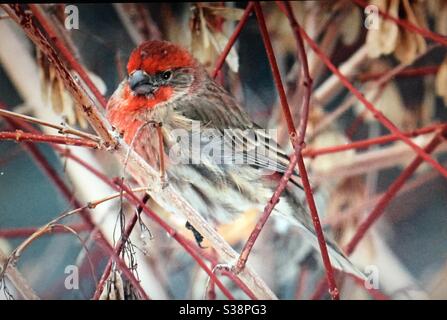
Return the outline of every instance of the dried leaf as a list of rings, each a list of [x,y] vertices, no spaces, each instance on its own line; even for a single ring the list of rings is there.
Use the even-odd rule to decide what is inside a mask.
[[[198,6],[194,12],[191,21],[191,31],[192,35],[191,42],[191,50],[198,61],[208,68],[214,66],[216,59],[223,50],[229,39],[222,33],[223,32],[211,30],[208,25],[202,6]],[[237,73],[239,66],[239,59],[235,48],[233,47],[230,51],[226,61],[232,71]]]
[[[210,41],[208,35],[208,29],[206,23],[205,16],[204,18],[203,10],[199,9],[199,17],[200,27],[202,38],[202,44],[205,49],[209,48],[210,46]]]
[[[335,239],[340,246],[345,246],[353,237],[357,230],[362,217],[359,213],[363,213],[359,209],[359,204],[364,203],[365,199],[365,193],[366,189],[364,179],[358,176],[354,176],[342,180],[335,186],[334,190],[330,192],[328,211],[328,219],[333,227]],[[373,261],[377,252],[370,234],[367,234],[360,244],[362,250],[356,250],[354,256],[349,257],[357,266],[368,265]]]
[[[191,20],[191,50],[198,61],[206,67],[210,67],[214,59],[215,52],[214,47],[210,46],[209,31],[207,27],[206,22],[204,19],[203,12],[198,7],[193,12]]]
[[[351,11],[347,14],[340,26],[341,38],[342,42],[346,45],[351,45],[357,40],[360,33],[362,27],[361,23],[362,19],[360,9],[357,7],[352,7]]]
[[[422,36],[416,33],[411,32],[407,30],[401,29],[399,40],[396,48],[395,55],[400,61],[407,64],[411,64],[415,59],[418,55],[426,51],[427,47],[425,40]],[[413,24],[423,28],[426,28],[425,16],[424,12],[418,3],[413,4],[413,8],[410,4],[408,0],[403,0],[402,2],[408,21]]]
[[[217,53],[218,53],[222,52],[225,47],[226,43],[228,42],[228,38],[223,34],[220,32],[213,33],[209,32],[209,38],[215,49]],[[228,65],[231,71],[237,73],[239,69],[239,59],[238,55],[234,46],[233,46],[230,51],[225,61]]]
[[[411,64],[415,59],[417,55],[417,40],[414,34],[402,30],[398,39],[398,43],[395,50],[394,54],[399,61],[405,64]]]
[[[393,52],[396,47],[399,33],[399,29],[395,22],[386,19],[379,19],[379,29],[372,29],[368,30],[366,39],[366,43],[368,51],[368,55],[372,58],[376,58],[383,54],[385,55]],[[398,16],[399,4],[399,0],[391,0],[390,3],[388,13],[393,16]],[[386,1],[375,1],[374,4],[378,6],[382,10],[386,10]]]
[[[88,123],[85,117],[83,111],[82,113],[81,108],[82,107],[73,105],[72,110],[76,111],[75,112],[76,120],[79,125],[82,129],[86,129],[88,127]]]
[[[160,27],[161,30],[164,30],[165,39],[178,44],[182,45],[183,47],[187,47],[190,45],[191,41],[192,32],[190,32],[191,28],[190,24],[188,28],[188,21],[191,21],[190,12],[186,10],[182,11],[180,18],[175,14],[174,14],[172,6],[167,2],[160,2],[160,15],[164,19],[159,19]],[[188,17],[184,17],[187,13]]]
[[[105,83],[102,78],[99,77],[99,76],[92,72],[88,70],[86,70],[87,73],[93,83],[102,95],[106,95],[105,94],[107,91],[107,87]]]
[[[342,163],[349,163],[355,154],[355,150],[349,150],[345,151],[336,153],[318,156],[316,159],[311,162],[311,168],[316,171],[320,173],[329,171],[336,165]],[[349,142],[345,135],[334,129],[326,130],[316,136],[311,144],[311,147],[317,149],[319,148],[345,144]]]
[[[447,105],[447,57],[446,57],[440,67],[437,73],[435,81],[435,91],[437,95],[443,98],[444,104],[446,107]]]
[[[447,35],[447,3],[443,2],[439,9],[440,10],[435,13],[436,18],[435,23],[435,31],[440,34],[443,35]]]
[[[124,288],[123,281],[120,274],[116,271],[112,271],[114,272],[111,272],[107,281],[107,284],[104,289],[99,299],[102,300],[124,300]]]
[[[36,51],[37,59],[37,63],[39,71],[40,77],[41,92],[43,101],[46,102],[48,101],[48,95],[50,79],[50,73],[49,66],[47,58],[43,55],[41,51],[37,49]]]
[[[64,108],[64,101],[63,97],[64,91],[63,83],[61,82],[57,76],[53,76],[50,86],[51,93],[50,94],[51,100],[51,104],[54,111],[59,114],[63,112]],[[54,72],[53,68],[50,70],[53,70],[53,74],[55,73]]]
[[[226,20],[235,21],[240,20],[244,12],[244,10],[239,8],[223,7],[212,6],[204,5],[200,5],[200,7],[204,12],[205,15],[212,15],[222,17],[226,19]]]
[[[395,83],[391,81],[383,90],[383,91],[377,99],[378,88],[368,91],[365,95],[366,99],[372,102],[376,109],[380,111],[397,126],[401,129],[407,129],[414,128],[417,121],[415,113],[405,107],[400,93]],[[361,102],[357,102],[354,109],[357,114],[361,114],[365,108]],[[370,121],[372,122],[377,121],[371,112],[367,112],[365,118],[366,121]]]

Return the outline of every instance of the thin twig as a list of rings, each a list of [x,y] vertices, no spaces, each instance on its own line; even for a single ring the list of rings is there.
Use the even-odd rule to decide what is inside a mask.
[[[11,265],[7,265],[6,271],[1,269],[0,268],[0,272],[5,273],[5,275],[12,284],[24,299],[29,300],[40,300],[39,296],[35,292],[23,276],[16,268]],[[0,248],[0,266],[5,266],[8,258]],[[4,282],[3,285],[7,285]]]
[[[336,285],[330,260],[315,204],[301,153],[303,147],[307,124],[311,91],[312,83],[309,72],[306,54],[305,54],[303,42],[299,33],[295,32],[298,49],[298,56],[302,64],[302,83],[305,95],[301,109],[301,120],[299,126],[299,137],[297,135],[288,103],[273,50],[268,33],[261,7],[259,3],[254,3],[254,7],[266,51],[270,64],[274,78],[275,84],[280,97],[281,105],[287,125],[290,139],[295,151],[286,172],[283,176],[269,203],[265,207],[264,212],[244,246],[236,267],[236,271],[243,269],[253,246],[262,229],[265,224],[285,187],[297,163],[299,168],[308,203],[319,244],[324,265],[326,272],[331,294],[334,299],[339,299],[339,294]],[[292,22],[292,27],[297,23],[290,8],[286,3],[287,16]]]
[[[243,28],[246,24],[251,13],[253,9],[253,2],[250,2],[245,9],[243,14],[240,20],[236,26],[225,47],[217,60],[216,64],[211,77],[216,78],[224,63],[228,54],[239,36]]]
[[[73,198],[72,194],[66,184],[59,176],[36,146],[26,142],[21,145],[25,148],[35,160],[36,162],[47,175],[52,183],[56,186],[66,199],[76,207],[82,207],[81,203],[75,198]],[[84,209],[81,213],[81,216],[90,227],[93,230],[98,234],[99,239],[102,239],[106,245],[107,250],[115,259],[123,272],[143,297],[147,296],[137,279],[134,276],[128,269],[124,261],[120,257],[116,255],[112,247],[103,234],[100,229],[97,229],[95,224],[91,218],[88,210]],[[6,119],[14,128],[25,129],[29,131],[38,133],[39,131],[27,123],[26,123],[18,119],[13,118],[9,119]],[[51,145],[58,150],[63,150],[57,145]]]
[[[132,203],[142,208],[144,213],[149,217],[155,220],[161,227],[167,231],[169,235],[173,237],[197,262],[201,267],[213,280],[216,284],[226,296],[230,299],[235,299],[232,295],[228,290],[203,261],[194,249],[189,246],[188,242],[165,222],[161,219],[140,200],[136,197],[134,193],[118,179],[114,182],[122,190],[126,191],[126,198]]]
[[[372,145],[390,143],[388,142],[398,141],[399,137],[395,134],[389,134],[377,137],[361,140],[356,141],[342,145],[335,146],[323,147],[316,149],[307,148],[303,150],[303,155],[306,157],[311,157],[311,158],[326,154],[334,153],[348,150],[357,149],[355,150],[366,148]],[[413,138],[422,135],[429,134],[435,131],[443,128],[447,126],[446,124],[433,124],[428,126],[408,132],[402,132],[405,136]]]
[[[0,115],[4,117],[14,117],[28,122],[37,124],[49,127],[55,129],[57,129],[59,133],[64,134],[71,134],[79,137],[88,139],[95,142],[100,143],[101,139],[97,136],[88,133],[72,128],[67,125],[61,125],[50,123],[46,121],[40,119],[10,111],[6,110],[4,105],[0,105]]]
[[[23,141],[28,142],[51,143],[66,145],[75,146],[81,146],[96,149],[100,148],[98,144],[90,140],[82,139],[71,138],[64,136],[31,133],[20,130],[15,130],[14,132],[8,131],[0,131],[0,140],[12,140],[17,142],[21,142]]]
[[[445,177],[447,177],[447,169],[443,167],[420,147],[403,134],[383,113],[376,109],[372,103],[365,98],[361,92],[352,85],[349,81],[331,61],[320,49],[316,43],[312,40],[304,30],[300,28],[303,38],[308,42],[310,46],[331,71],[339,78],[342,83],[374,116],[382,124],[392,133],[397,135],[399,139],[409,146],[419,155],[434,168],[440,172]]]
[[[417,168],[424,162],[422,156],[417,156],[390,186],[387,191],[378,202],[373,210],[367,217],[358,227],[356,232],[346,247],[347,254],[351,254],[374,222],[383,214],[386,207],[404,184],[406,180],[410,177]],[[440,143],[444,141],[447,131],[447,127],[446,127],[436,135],[424,149],[429,155]]]

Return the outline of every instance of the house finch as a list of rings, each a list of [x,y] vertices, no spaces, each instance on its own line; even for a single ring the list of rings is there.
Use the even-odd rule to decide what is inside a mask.
[[[122,134],[125,141],[151,165],[156,168],[165,168],[167,181],[200,213],[209,221],[217,224],[229,221],[248,209],[257,208],[261,210],[269,200],[281,176],[287,169],[289,158],[276,143],[269,133],[253,123],[231,94],[209,76],[203,66],[186,50],[174,44],[163,41],[149,41],[142,44],[132,52],[127,65],[128,77],[123,80],[110,99],[107,106],[107,116],[112,125]],[[303,205],[299,176],[295,172],[274,211],[305,230],[305,237],[317,244],[311,217]],[[337,268],[357,275],[361,275],[332,241],[328,241],[328,248],[332,263]],[[162,149],[159,143],[162,135]]]

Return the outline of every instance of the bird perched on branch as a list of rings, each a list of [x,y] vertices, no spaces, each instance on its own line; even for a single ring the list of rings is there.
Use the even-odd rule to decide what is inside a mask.
[[[167,182],[171,185],[201,214],[210,222],[218,224],[228,222],[247,210],[254,208],[261,210],[266,205],[289,164],[289,158],[275,142],[274,133],[265,130],[254,124],[232,95],[210,77],[203,66],[186,50],[174,44],[164,41],[149,41],[142,44],[132,52],[127,65],[128,77],[123,80],[110,99],[107,106],[107,116],[112,125],[123,135],[124,140],[152,166],[165,174]],[[303,205],[299,174],[295,171],[279,202],[273,211],[285,217],[303,230],[307,239],[317,244],[311,217]],[[328,241],[328,248],[332,264],[337,268],[358,275],[362,275],[341,252],[333,242]]]

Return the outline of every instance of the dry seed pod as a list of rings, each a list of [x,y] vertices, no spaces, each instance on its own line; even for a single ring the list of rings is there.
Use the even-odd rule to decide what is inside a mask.
[[[124,288],[123,281],[120,274],[116,271],[112,271],[108,278],[107,283],[99,299],[102,300],[124,300]]]
[[[368,30],[366,41],[368,51],[368,55],[372,58],[376,58],[380,56],[392,53],[396,47],[399,34],[399,28],[394,22],[387,19],[378,19],[379,26],[378,29],[372,28]],[[384,11],[393,16],[398,16],[399,8],[399,0],[376,0],[371,2],[372,5],[376,5],[380,10]]]
[[[444,104],[446,107],[447,105],[447,55],[437,73],[435,83],[435,90],[437,95],[443,98]]]

